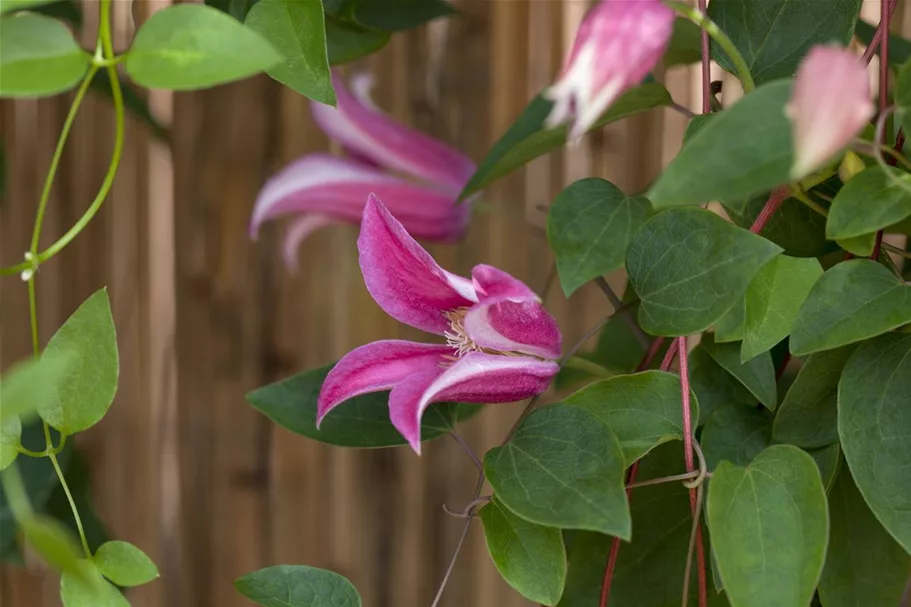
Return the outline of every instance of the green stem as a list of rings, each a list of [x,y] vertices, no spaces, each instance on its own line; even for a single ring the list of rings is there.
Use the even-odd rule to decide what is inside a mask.
[[[730,60],[746,94],[755,89],[755,85],[748,67],[743,57],[729,37],[710,19],[695,8],[681,2],[673,0],[665,0],[666,5],[681,15],[692,20],[711,36],[714,41],[723,49]]]
[[[37,359],[40,355],[40,347],[38,327],[36,294],[35,283],[35,276],[33,273],[27,282],[28,286],[29,308],[31,333],[33,350],[33,354]]]
[[[824,217],[827,217],[828,213],[826,209],[821,206],[813,200],[802,190],[796,187],[791,187],[791,193],[792,195],[812,210]]]
[[[56,472],[72,511],[86,558],[91,559],[92,555],[78,510],[74,500],[56,456],[54,453],[50,453],[49,457]],[[50,445],[50,438],[48,426],[45,423],[45,431],[47,439]]]

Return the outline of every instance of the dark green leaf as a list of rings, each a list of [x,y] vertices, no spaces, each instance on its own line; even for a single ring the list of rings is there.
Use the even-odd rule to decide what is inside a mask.
[[[821,478],[827,492],[830,490],[841,467],[841,449],[837,442],[828,446],[815,449],[804,449],[815,461],[819,469]]]
[[[826,226],[826,236],[831,239],[843,239],[870,234],[898,222],[911,215],[911,175],[890,167],[888,173],[877,165],[866,169],[854,176],[836,195],[830,208]]]
[[[757,0],[746,2],[739,0],[713,0],[708,11],[709,17],[726,33],[743,56],[754,80],[758,84],[774,79],[793,75],[800,61],[813,45],[836,42],[847,45],[853,35],[862,0]],[[712,57],[726,70],[734,72],[731,60],[718,44],[712,44]]]
[[[790,96],[791,80],[773,82],[760,87],[711,119],[685,143],[681,151],[660,176],[647,195],[656,209],[673,206],[695,205],[714,200],[724,201],[749,197],[759,194],[788,181],[793,158],[791,125],[785,114],[785,106]]]
[[[119,590],[101,577],[95,564],[87,560],[83,560],[78,563],[78,576],[73,572],[65,572],[61,578],[60,589],[61,597],[64,607],[129,607],[129,603],[123,596]]]
[[[795,258],[782,255],[772,259],[755,274],[746,291],[745,306],[744,338],[740,358],[744,360],[750,360],[766,352],[790,334],[799,310],[813,286],[824,272],[820,264],[815,258]]]
[[[716,343],[726,343],[742,341],[743,337],[745,308],[740,304],[735,304],[722,318],[718,320],[715,326],[714,339]]]
[[[869,260],[852,260],[838,264],[824,273],[814,286],[798,314],[790,340],[790,347],[793,354],[799,356],[821,350],[832,349],[879,335],[911,321],[911,289],[882,265]]]
[[[379,50],[388,43],[391,35],[387,32],[370,29],[353,22],[348,22],[326,14],[326,29],[327,51],[330,65],[338,65],[350,62]]]
[[[723,368],[740,382],[762,403],[773,411],[777,404],[777,388],[775,376],[775,369],[772,362],[771,354],[767,352],[744,363],[741,360],[740,352],[741,348],[739,343],[715,343],[712,334],[705,334],[701,342],[702,348]]]
[[[31,12],[0,19],[0,97],[38,97],[56,94],[72,88],[84,75],[92,58],[79,47],[70,31],[61,22]]]
[[[126,109],[148,127],[156,138],[166,141],[170,138],[167,129],[153,114],[147,102],[129,82],[121,78],[120,80],[122,96]],[[100,70],[95,74],[89,89],[99,94],[112,101],[112,91],[107,70]]]
[[[109,541],[100,546],[94,555],[93,560],[101,574],[119,586],[136,586],[145,584],[159,577],[158,569],[152,560],[141,550],[128,542],[120,541]]]
[[[509,442],[488,452],[485,457],[485,472],[501,503],[523,518],[542,525],[564,528],[594,530],[628,539],[630,535],[630,515],[624,489],[624,459],[618,440],[596,417],[578,408],[557,404],[537,410],[526,419]]]
[[[343,2],[342,6],[353,16],[355,20],[365,26],[381,30],[394,31],[414,28],[426,22],[437,18],[454,14],[455,10],[444,0],[353,0],[349,2]],[[327,11],[332,9],[328,6]]]
[[[69,24],[77,29],[81,28],[83,21],[83,17],[81,7],[76,0],[53,0],[46,4],[42,4],[34,9],[28,9],[48,17],[54,18]]]
[[[720,463],[710,482],[707,503],[707,516],[714,551],[726,592],[737,607],[805,607],[811,601],[823,566],[828,538],[828,516],[825,492],[818,469],[812,458],[795,446],[779,445],[765,449],[745,469],[729,462]]]
[[[698,208],[678,208],[661,212],[649,220],[635,235],[627,253],[627,270],[631,284],[640,298],[639,322],[644,330],[655,335],[680,336],[703,331],[722,317],[742,299],[748,283],[759,268],[780,252],[780,248],[766,240],[730,224],[714,213]]]
[[[825,226],[826,218],[817,213],[795,198],[786,198],[762,229],[760,235],[782,247],[787,255],[794,257],[816,257],[836,250],[837,246],[825,237]],[[764,207],[769,196],[763,194],[748,199],[740,206],[727,202],[726,206],[729,215],[736,224],[748,230]],[[840,184],[836,177],[833,182]]]
[[[264,36],[284,57],[285,61],[266,70],[269,75],[286,86],[314,100],[335,106],[336,98],[332,83],[327,52],[323,10],[321,1],[315,0],[304,2],[297,0],[259,0],[246,17],[246,26]]]
[[[856,349],[844,368],[838,390],[838,430],[846,460],[859,489],[876,517],[907,552],[911,553],[911,451],[908,447],[908,438],[911,434],[911,412],[908,405],[911,392],[911,334],[888,334],[867,342]]]
[[[701,28],[688,19],[680,17],[675,20],[672,37],[663,56],[663,62],[666,67],[689,64],[701,61]]]
[[[768,411],[736,404],[732,404],[720,408],[708,418],[703,429],[700,442],[710,471],[714,471],[723,460],[740,466],[745,466],[771,444],[772,417]]]
[[[545,118],[550,114],[553,104],[539,94],[530,103],[519,118],[490,150],[460,195],[461,200],[484,188],[535,158],[566,144],[568,127],[563,125],[553,129],[546,129],[544,125]],[[590,131],[634,114],[672,103],[670,95],[662,85],[655,83],[647,83],[628,91],[618,99],[592,127]]]
[[[279,565],[262,569],[242,576],[235,581],[235,587],[240,593],[252,601],[264,607],[361,607],[361,599],[355,587],[344,577],[331,571],[304,566]]]
[[[689,376],[691,387],[699,400],[700,412],[700,423],[704,423],[717,410],[728,405],[735,404],[746,407],[752,407],[757,403],[757,399],[735,378],[714,361],[703,349],[701,345],[693,349],[688,356],[689,368]]]
[[[865,503],[848,470],[842,469],[829,495],[830,529],[829,546],[819,588],[820,600],[825,607],[855,607],[863,605],[899,606],[911,563],[908,556],[884,529]]]
[[[369,448],[397,446],[406,444],[405,440],[389,421],[388,392],[363,395],[349,400],[335,409],[323,420],[320,429],[316,428],[317,399],[322,383],[332,366],[305,371],[289,378],[254,390],[247,395],[248,402],[279,425],[294,432],[315,440],[339,446]],[[422,440],[429,440],[450,432],[458,421],[466,418],[478,410],[478,406],[474,405],[444,403],[432,406],[424,413],[422,424]]]
[[[55,1],[56,0],[3,0],[0,4],[0,14],[21,10],[27,10],[37,8]]]
[[[588,281],[623,266],[630,241],[633,235],[649,217],[651,210],[650,202],[642,196],[628,196],[608,181],[597,178],[587,178],[576,181],[561,192],[550,207],[548,215],[547,232],[548,243],[555,256],[558,273],[564,293],[568,296]]]
[[[66,373],[56,386],[56,397],[39,408],[38,412],[44,421],[65,434],[73,434],[87,429],[102,419],[110,406],[116,393],[119,365],[115,330],[106,289],[101,289],[91,296],[71,315],[50,340],[45,350],[45,355],[67,356],[73,361],[68,366]]]
[[[237,20],[243,22],[248,12],[258,0],[205,0],[205,4],[217,9],[231,16]]]
[[[127,72],[138,84],[150,88],[181,90],[201,89],[251,76],[280,64],[283,58],[264,38],[235,19],[211,7],[197,4],[182,4],[168,7],[153,14],[138,30],[124,64]]]
[[[662,371],[646,371],[630,375],[622,375],[591,384],[562,401],[565,405],[581,409],[593,415],[612,431],[619,441],[627,467],[657,446],[671,440],[684,440],[680,380],[676,375]],[[699,420],[698,404],[694,396],[691,400],[691,419]]]
[[[20,521],[20,523],[26,542],[45,562],[58,571],[76,573],[77,563],[81,553],[76,539],[69,529],[57,520],[44,516],[39,515]]]
[[[898,67],[907,62],[911,57],[911,41],[897,35],[890,34],[888,46],[889,47],[888,60],[891,67]],[[876,26],[859,19],[856,24],[855,35],[864,45],[868,45],[872,40],[876,30]],[[879,55],[879,46],[875,54]]]
[[[546,605],[554,605],[560,600],[566,576],[566,556],[561,531],[557,528],[541,526],[522,519],[500,504],[496,497],[479,511],[479,515],[483,525],[488,548],[492,559],[503,578],[517,591],[529,600]]]
[[[773,427],[773,435],[776,441],[795,445],[806,448],[817,448],[837,442],[837,387],[843,369],[855,346],[852,345],[811,355],[801,368],[794,383],[790,387],[776,415]]]

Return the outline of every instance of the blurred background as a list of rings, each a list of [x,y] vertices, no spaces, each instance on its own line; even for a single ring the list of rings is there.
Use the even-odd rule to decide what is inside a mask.
[[[111,537],[130,541],[145,550],[161,568],[160,580],[127,593],[134,607],[230,607],[250,604],[231,585],[239,575],[273,564],[304,564],[333,569],[352,579],[368,607],[429,606],[461,532],[462,522],[444,513],[442,505],[461,511],[472,493],[477,471],[454,442],[444,437],[426,445],[420,459],[407,448],[358,452],[322,445],[279,428],[244,402],[247,391],[309,367],[330,363],[355,346],[381,338],[424,338],[386,316],[366,293],[357,264],[356,227],[331,227],[308,239],[300,252],[301,270],[291,275],[280,262],[280,231],[271,223],[255,243],[247,237],[247,224],[258,189],[268,177],[292,159],[330,146],[310,118],[307,100],[264,76],[198,93],[151,92],[146,99],[155,117],[168,128],[170,142],[155,137],[147,124],[129,116],[124,157],[110,198],[95,221],[65,252],[41,267],[37,283],[42,344],[95,289],[108,286],[118,333],[121,367],[118,397],[104,421],[74,440],[89,469],[88,496]],[[393,37],[386,49],[346,70],[374,72],[376,104],[405,122],[448,141],[479,162],[536,93],[550,83],[588,5],[584,0],[455,0],[460,14]],[[588,175],[602,176],[627,191],[642,190],[679,148],[687,120],[668,108],[613,124],[573,148],[537,160],[484,193],[466,240],[459,245],[429,247],[443,267],[465,275],[477,262],[493,263],[542,290],[553,267],[544,232],[547,205],[566,183]],[[3,176],[0,203],[0,263],[18,263],[28,244],[40,189],[70,101],[68,96],[39,101],[0,101]],[[45,247],[72,225],[93,198],[109,161],[113,136],[112,107],[103,96],[91,95],[82,107],[63,157],[45,223]],[[499,578],[486,552],[481,525],[473,526],[441,605],[507,607],[527,604]],[[12,607],[59,606],[58,577],[27,557],[26,567],[0,566],[0,605]],[[0,369],[29,355],[28,302],[24,283],[6,276],[0,283]],[[567,348],[613,309],[599,291],[586,286],[568,301],[555,284],[544,299],[562,327]],[[495,404],[464,425],[459,432],[480,454],[500,442],[522,406]],[[115,1],[115,23],[121,52],[135,27],[170,2],[155,0]],[[660,73],[677,103],[698,109],[698,67],[683,67]],[[81,37],[87,48],[94,46],[97,5],[86,0]],[[911,12],[900,2],[892,30],[911,32]],[[713,78],[725,80],[725,103],[737,98],[733,82],[716,69]],[[875,24],[880,2],[867,0],[861,16]],[[611,278],[622,290],[623,275]]]

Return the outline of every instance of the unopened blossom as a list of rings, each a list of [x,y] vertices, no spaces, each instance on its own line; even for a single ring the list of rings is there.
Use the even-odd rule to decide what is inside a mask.
[[[545,98],[554,101],[554,108],[545,121],[550,129],[572,119],[569,140],[577,139],[586,132],[618,97],[631,87],[637,86],[662,58],[672,34],[675,13],[660,0],[601,0],[583,19],[557,81],[543,93]]]
[[[358,244],[360,265],[368,291],[381,308],[398,321],[445,338],[447,344],[430,344],[388,339],[367,344],[348,353],[329,372],[319,394],[317,423],[344,401],[361,394],[389,390],[390,420],[414,450],[420,454],[422,414],[431,403],[449,401],[480,403],[513,402],[544,392],[559,369],[556,360],[561,353],[561,334],[553,317],[545,310],[539,298],[527,285],[503,271],[485,264],[474,267],[470,280],[443,270],[413,238],[377,197],[371,195],[365,207]]]
[[[257,198],[250,225],[251,235],[255,237],[263,222],[282,216],[293,216],[294,220],[285,233],[284,252],[285,261],[290,268],[296,267],[298,246],[310,234],[321,227],[340,222],[357,224],[360,220],[368,194],[373,193],[389,201],[392,211],[416,237],[433,241],[452,242],[461,238],[467,228],[471,212],[471,202],[456,204],[458,195],[476,168],[469,158],[444,143],[397,122],[374,106],[368,95],[370,76],[363,74],[352,79],[351,91],[347,90],[339,77],[333,76],[338,103],[336,108],[311,101],[311,112],[317,125],[334,141],[340,144],[347,157],[341,158],[322,153],[310,154],[292,163],[266,182]]]
[[[792,123],[795,157],[791,172],[792,179],[801,179],[823,166],[850,143],[853,138],[862,130],[874,114],[874,105],[871,100],[867,70],[862,59],[846,48],[834,45],[818,45],[811,49],[799,66],[786,112]]]

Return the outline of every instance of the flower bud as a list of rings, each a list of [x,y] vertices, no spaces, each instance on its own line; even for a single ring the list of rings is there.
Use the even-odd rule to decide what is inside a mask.
[[[847,151],[839,165],[838,174],[842,182],[846,183],[857,174],[864,170],[866,166],[861,158],[853,152]]]

